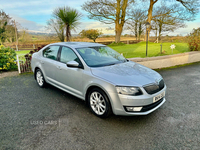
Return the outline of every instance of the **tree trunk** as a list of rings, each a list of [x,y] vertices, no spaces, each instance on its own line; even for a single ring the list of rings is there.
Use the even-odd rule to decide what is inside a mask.
[[[121,0],[117,0],[116,14],[115,27],[115,34],[116,32],[115,38],[115,42],[118,43],[120,42],[120,39],[122,31],[125,21],[126,10],[127,6],[128,0],[123,0],[123,3],[121,7]]]
[[[68,41],[68,36],[67,38],[68,34],[68,29],[66,24],[66,41]]]
[[[70,35],[71,37],[70,30],[70,26],[68,25],[66,25],[66,38],[67,42],[70,42]]]
[[[142,23],[140,21],[139,26],[139,40],[140,42],[140,38],[143,31],[142,30]]]
[[[158,38],[157,33],[157,27],[155,29],[156,31],[155,35],[157,41],[157,36]]]
[[[159,37],[158,35],[159,42],[161,40],[161,36],[162,28],[160,25],[159,30]]]
[[[148,16],[147,23],[148,21],[151,25],[152,15],[153,8],[154,2],[154,0],[150,0],[150,5],[148,11]],[[148,29],[150,33],[150,26]]]
[[[135,37],[137,41],[138,30],[137,32],[137,22],[135,22]]]
[[[149,9],[148,9],[148,19],[147,19],[147,22],[149,22],[151,24],[151,20],[152,20],[152,12],[153,12],[153,6],[158,0],[150,0],[150,5],[149,5]],[[150,25],[150,27],[147,29],[148,30],[148,38],[150,34],[150,31],[151,31],[151,25]],[[147,35],[147,31],[146,31],[146,35]],[[146,39],[146,36],[145,36],[145,39]],[[149,38],[148,39],[149,39]]]
[[[115,34],[116,32],[115,39],[115,43],[119,43],[120,41],[122,30],[123,26],[122,28],[122,25],[117,22],[115,24]]]

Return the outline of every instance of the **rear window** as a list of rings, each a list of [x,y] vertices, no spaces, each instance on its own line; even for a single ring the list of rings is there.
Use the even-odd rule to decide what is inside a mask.
[[[57,57],[60,46],[50,46],[43,51],[43,56],[47,58],[54,59],[52,60],[57,60]]]

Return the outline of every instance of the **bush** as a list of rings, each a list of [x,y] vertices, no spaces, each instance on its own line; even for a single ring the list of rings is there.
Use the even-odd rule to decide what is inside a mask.
[[[200,51],[200,28],[196,29],[193,29],[193,31],[188,37],[188,42],[190,51]]]
[[[10,70],[17,69],[17,67],[15,61],[16,53],[14,49],[13,51],[13,49],[9,47],[5,47],[2,45],[0,45],[0,70]]]
[[[97,38],[101,36],[103,33],[97,29],[90,29],[88,30],[83,30],[78,34],[82,37],[86,37],[94,41],[95,42]]]

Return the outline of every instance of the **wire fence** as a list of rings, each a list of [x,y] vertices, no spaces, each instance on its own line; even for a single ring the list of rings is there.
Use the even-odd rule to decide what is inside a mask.
[[[35,49],[31,51],[27,54],[23,56],[18,56],[17,54],[17,64],[19,73],[32,72],[31,66],[31,62],[32,54],[39,51],[39,50],[45,46],[45,45],[40,46],[42,47],[35,48]]]
[[[28,57],[24,56],[18,56],[17,54],[17,61],[18,69],[19,73],[32,72],[31,67],[31,58],[29,55]]]

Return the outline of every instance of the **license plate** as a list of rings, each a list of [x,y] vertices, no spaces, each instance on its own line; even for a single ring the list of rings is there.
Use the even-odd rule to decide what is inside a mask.
[[[158,95],[153,98],[153,103],[158,101],[164,97],[165,95],[165,90],[164,92]]]

